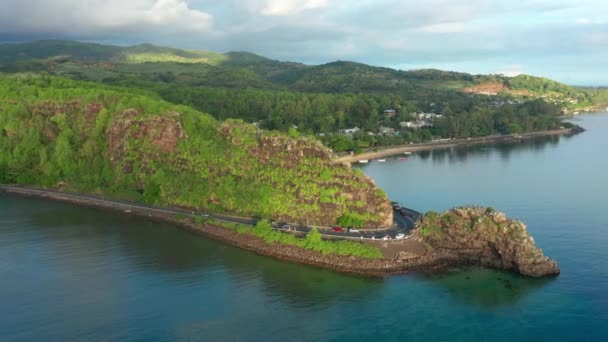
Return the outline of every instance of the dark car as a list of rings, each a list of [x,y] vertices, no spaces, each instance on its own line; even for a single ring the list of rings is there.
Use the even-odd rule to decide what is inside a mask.
[[[343,232],[345,231],[344,228],[343,228],[339,226],[334,226],[332,229],[332,231],[337,232]]]

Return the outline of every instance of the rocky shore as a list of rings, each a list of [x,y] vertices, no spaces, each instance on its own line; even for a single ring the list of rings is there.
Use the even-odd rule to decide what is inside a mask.
[[[560,274],[560,270],[556,262],[544,255],[541,249],[536,246],[525,225],[520,221],[508,219],[503,213],[496,212],[491,208],[456,208],[441,214],[427,213],[414,231],[414,238],[426,245],[429,252],[442,256],[446,259],[450,259],[457,264],[472,264],[497,269],[514,271],[526,276],[541,277]]]
[[[286,261],[334,270],[339,272],[371,276],[381,276],[415,271],[426,272],[436,272],[448,267],[473,265],[514,271],[526,276],[539,277],[559,274],[556,262],[544,256],[541,250],[535,246],[523,223],[507,219],[503,214],[480,208],[458,208],[440,215],[431,213],[426,215],[413,232],[412,237],[406,240],[388,241],[376,241],[372,243],[383,251],[384,257],[380,259],[368,259],[349,256],[327,255],[297,247],[266,242],[259,238],[249,234],[240,234],[234,230],[212,224],[198,223],[192,218],[179,218],[169,210],[130,207],[126,211],[124,202],[114,202],[93,197],[74,197],[68,194],[41,192],[37,190],[24,188],[19,190],[4,190],[4,192],[24,196],[44,198],[84,206],[116,211],[124,215],[137,215],[152,220],[171,223],[189,231],[262,255]]]

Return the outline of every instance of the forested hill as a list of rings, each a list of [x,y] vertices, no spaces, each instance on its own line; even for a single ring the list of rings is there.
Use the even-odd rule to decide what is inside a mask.
[[[51,40],[25,43],[0,44],[0,64],[5,72],[17,69],[37,68],[55,72],[75,75],[89,71],[87,77],[102,79],[123,74],[150,74],[181,77],[184,83],[189,76],[199,76],[210,73],[215,77],[224,76],[209,85],[207,80],[190,77],[193,85],[238,86],[261,88],[280,88],[284,90],[333,93],[354,92],[390,93],[399,95],[419,88],[468,91],[474,93],[506,93],[531,96],[550,95],[560,95],[584,100],[585,91],[546,79],[524,75],[511,78],[499,75],[479,75],[430,69],[403,71],[345,61],[339,61],[315,66],[273,60],[244,51],[223,53],[187,50],[144,44],[126,47],[69,41]],[[242,76],[234,70],[241,72],[248,71]],[[152,64],[143,67],[136,64]]]
[[[371,180],[343,165],[334,164],[330,151],[312,139],[264,131],[238,120],[218,121],[209,115],[185,106],[174,105],[160,99],[156,94],[140,90],[114,87],[56,77],[27,74],[0,76],[0,183],[14,183],[63,188],[84,193],[94,193],[164,205],[328,226],[345,219],[367,227],[385,227],[392,224],[392,209],[384,193],[377,188]]]
[[[201,51],[193,51],[157,46],[150,44],[143,44],[126,47],[71,41],[49,40],[47,41],[37,41],[26,43],[13,43],[0,45],[0,64],[8,64],[21,61],[34,60],[61,61],[102,62],[131,63],[156,62],[170,62],[216,64],[226,59],[224,55],[218,53]]]
[[[242,119],[266,129],[283,131],[296,130],[303,134],[315,135],[335,151],[350,150],[376,146],[425,141],[434,138],[460,138],[517,133],[558,128],[560,124],[559,117],[564,109],[582,108],[608,103],[608,92],[604,90],[575,88],[546,79],[523,75],[511,78],[499,75],[477,75],[429,69],[425,70],[403,71],[344,61],[314,66],[273,60],[247,52],[220,53],[174,49],[147,44],[123,47],[65,41],[42,41],[29,43],[0,45],[0,72],[11,73],[30,72],[50,74],[153,93],[171,103],[187,105],[210,114],[220,121],[229,118]],[[421,112],[443,116],[431,122],[419,121],[416,115]],[[360,131],[346,136],[338,132],[355,128]],[[409,122],[419,126],[405,126]]]

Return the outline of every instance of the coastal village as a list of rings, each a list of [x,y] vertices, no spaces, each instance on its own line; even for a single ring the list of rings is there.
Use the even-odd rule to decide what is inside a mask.
[[[409,115],[412,120],[404,121],[397,121],[397,127],[391,127],[385,123],[393,121],[398,113],[395,109],[388,109],[384,111],[384,120],[379,122],[377,129],[364,132],[369,136],[397,136],[407,129],[419,129],[427,127],[433,127],[438,119],[444,117],[443,115],[431,112],[414,112]],[[346,128],[339,131],[338,134],[344,135],[352,138],[356,134],[362,131],[362,129],[358,127],[354,127],[350,128]],[[320,136],[324,135],[322,132]]]

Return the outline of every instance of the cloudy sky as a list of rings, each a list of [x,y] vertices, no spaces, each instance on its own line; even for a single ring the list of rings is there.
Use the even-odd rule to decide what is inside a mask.
[[[510,75],[525,73],[549,77],[572,84],[583,85],[608,85],[608,28],[608,1],[602,0],[357,0],[0,0],[0,41],[64,38],[119,44],[129,44],[147,42],[184,48],[219,51],[246,50],[272,58],[316,64],[337,60],[349,60],[401,69],[436,68],[477,73],[502,73]]]

